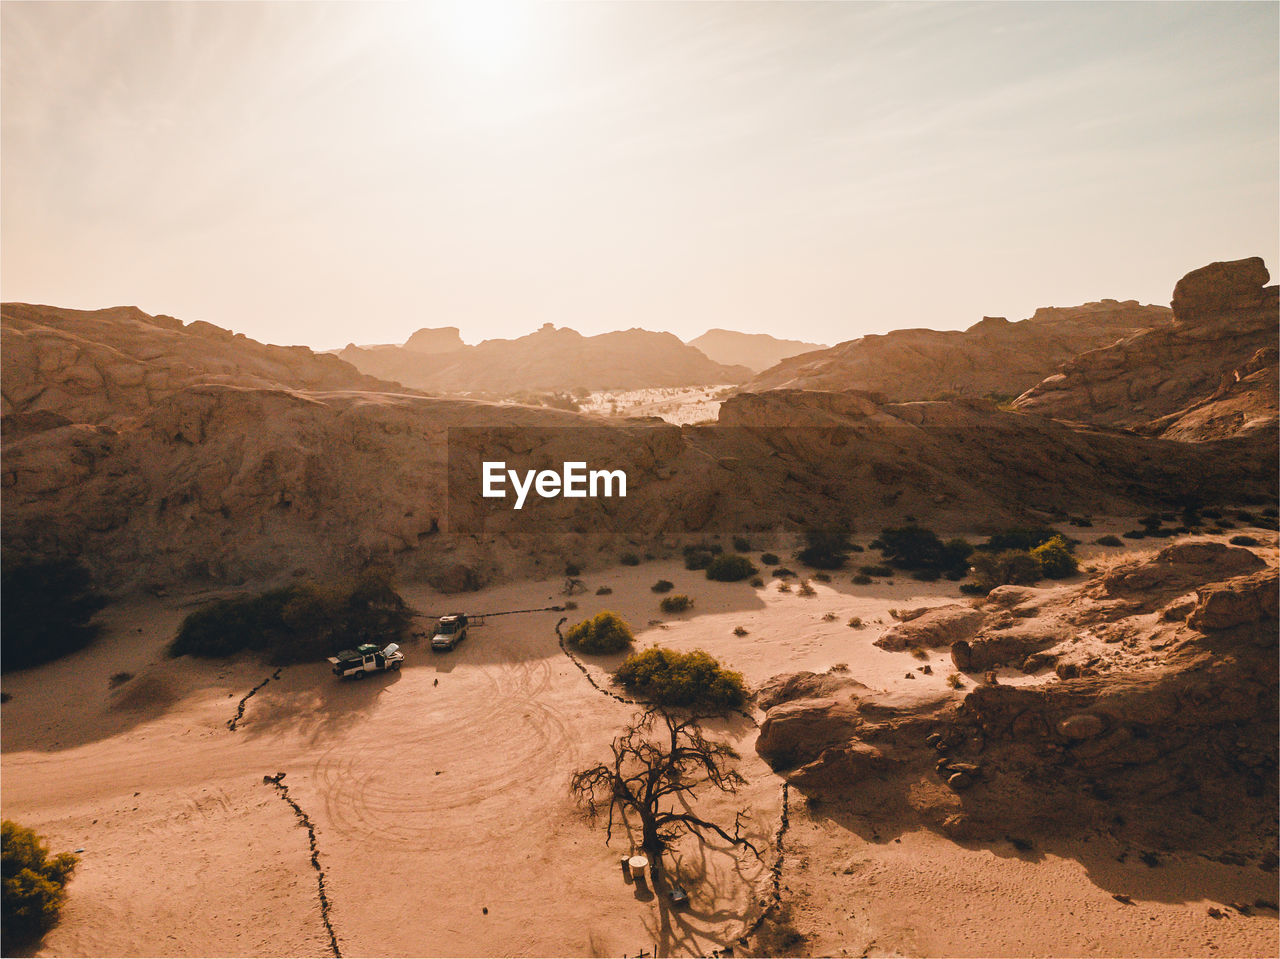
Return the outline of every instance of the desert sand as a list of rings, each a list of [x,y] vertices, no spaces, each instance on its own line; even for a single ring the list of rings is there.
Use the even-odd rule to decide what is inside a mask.
[[[573,770],[600,757],[635,709],[595,690],[557,645],[555,622],[613,608],[637,628],[637,644],[706,649],[757,685],[780,673],[848,665],[849,675],[876,690],[924,699],[964,696],[944,681],[953,670],[946,650],[933,651],[924,675],[919,658],[872,645],[893,621],[888,610],[956,602],[954,583],[814,581],[816,596],[709,581],[673,559],[587,571],[578,609],[491,617],[451,654],[432,654],[421,639],[408,643],[405,670],[353,682],[334,679],[323,662],[275,670],[249,657],[221,663],[166,659],[163,651],[184,614],[211,594],[137,598],[107,609],[105,637],[76,655],[4,679],[3,768],[5,815],[38,829],[56,849],[83,849],[62,921],[44,940],[39,955],[325,955],[331,952],[306,830],[267,777],[283,772],[289,796],[312,822],[331,926],[342,955],[639,955],[703,955],[725,949],[829,955],[1275,955],[1277,920],[1266,908],[1244,915],[1227,904],[1275,897],[1275,873],[1174,854],[1153,869],[1100,835],[1008,846],[958,842],[889,809],[872,818],[790,794],[788,827],[777,846],[783,782],[755,752],[756,725],[738,716],[709,726],[737,747],[748,786],[736,797],[703,797],[698,808],[724,815],[746,806],[764,859],[683,843],[669,862],[692,893],[688,909],[677,912],[623,880],[618,860],[632,849],[621,832],[610,847],[571,801],[566,784]],[[408,586],[405,595],[425,616],[459,608],[474,614],[563,604],[559,577],[510,583],[458,598]],[[770,900],[771,867],[780,862],[780,900],[801,940],[768,926],[745,943],[737,941]],[[689,614],[663,617],[648,586],[663,577],[696,600]],[[1129,543],[1122,551],[1082,546],[1082,560],[1101,568],[1154,552],[1157,547]],[[617,657],[594,657],[586,668],[603,685]],[[243,695],[270,678],[246,705],[235,730],[227,728]],[[1034,682],[1016,670],[1001,670],[1001,683]],[[112,690],[108,679],[121,671],[135,675]]]
[[[674,425],[687,425],[716,421],[723,396],[734,387],[730,384],[705,387],[654,388],[626,391],[595,391],[580,404],[581,411],[598,415],[631,417],[656,416]]]

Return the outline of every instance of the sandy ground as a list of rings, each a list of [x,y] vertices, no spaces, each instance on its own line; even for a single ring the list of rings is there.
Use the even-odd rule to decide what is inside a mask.
[[[432,654],[420,640],[408,644],[405,670],[356,682],[335,680],[323,664],[288,667],[247,702],[240,728],[227,729],[239,699],[274,672],[251,659],[216,664],[164,659],[163,648],[198,597],[118,603],[106,612],[107,634],[91,648],[38,670],[4,676],[2,813],[47,835],[55,850],[84,849],[61,924],[45,939],[40,955],[326,955],[329,950],[306,831],[264,776],[283,771],[290,794],[314,824],[332,924],[343,955],[638,955],[701,955],[731,943],[758,910],[775,850],[763,862],[690,845],[678,850],[677,865],[693,896],[689,910],[673,913],[658,898],[623,881],[618,859],[631,848],[621,832],[610,847],[572,802],[566,786],[572,771],[600,757],[634,710],[594,690],[556,644],[554,611],[491,618],[452,654]],[[959,844],[923,828],[868,823],[825,806],[813,808],[794,790],[782,881],[796,928],[810,936],[803,949],[814,955],[1276,955],[1275,914],[1208,916],[1208,906],[1275,896],[1275,875],[1186,856],[1149,869],[1095,840],[1030,850]],[[780,672],[846,665],[868,686],[929,698],[964,695],[946,686],[950,658],[935,654],[930,677],[910,654],[878,650],[871,643],[892,621],[887,610],[958,601],[955,584],[897,580],[858,587],[842,574],[811,597],[708,580],[670,560],[588,571],[570,622],[609,607],[637,626],[639,643],[706,649],[756,683]],[[737,797],[707,798],[698,808],[730,818],[737,805],[751,809],[755,838],[768,845],[779,823],[781,782],[754,753],[755,726],[736,718],[714,728],[738,747],[748,785]],[[562,603],[560,579],[515,583],[456,598],[410,587],[409,601],[426,613],[498,611]],[[696,600],[691,613],[663,617],[649,585],[663,577]],[[1116,550],[1082,547],[1085,562],[1111,562],[1165,545],[1162,541]],[[618,659],[600,658],[587,667],[601,680]],[[108,677],[124,670],[135,677],[111,690]]]

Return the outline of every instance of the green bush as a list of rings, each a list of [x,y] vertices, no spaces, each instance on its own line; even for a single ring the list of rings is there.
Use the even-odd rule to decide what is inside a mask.
[[[892,568],[886,565],[864,565],[859,568],[859,573],[871,577],[888,577],[892,576],[894,572]]]
[[[105,598],[92,590],[88,571],[71,560],[23,564],[5,562],[0,580],[0,661],[5,671],[28,668],[53,660],[84,647],[96,637],[101,627],[90,621],[106,604]]]
[[[1012,550],[1029,551],[1055,537],[1062,535],[1056,530],[1049,527],[1016,527],[1000,531],[989,537],[987,542],[981,545],[979,549],[992,552],[1000,552]]]
[[[566,642],[582,653],[611,653],[620,651],[630,646],[634,640],[633,634],[625,621],[615,613],[610,611],[602,611],[590,619],[581,622],[569,629],[565,637]]]
[[[745,683],[741,674],[723,668],[715,658],[701,650],[682,653],[661,647],[652,647],[627,657],[615,673],[615,681],[645,698],[658,704],[696,709],[722,711],[740,707],[746,699]]]
[[[930,570],[940,572],[966,569],[968,560],[974,549],[966,540],[955,538],[944,542],[932,531],[913,525],[884,529],[879,539],[882,544],[881,552],[893,567],[908,570]]]
[[[984,551],[976,553],[973,560],[974,579],[976,585],[985,591],[1007,584],[1028,585],[1033,584],[1042,578],[1043,572],[1041,564],[1028,550],[1006,550],[996,553]]]
[[[565,565],[564,574],[567,577],[577,577],[581,575],[582,570],[580,565],[576,563],[569,563]]]
[[[850,547],[848,530],[838,527],[833,528],[808,528],[805,532],[806,547],[797,554],[797,558],[803,563],[813,568],[831,570],[841,568],[846,562]]]
[[[1140,540],[1146,537],[1147,533],[1143,530],[1131,530],[1120,534],[1127,539]]]
[[[670,581],[664,579],[660,579],[651,586],[651,591],[658,593],[665,593],[669,592],[674,588],[674,584]]]
[[[961,584],[959,588],[960,593],[964,595],[985,595],[989,590],[975,582],[967,582]]]
[[[858,573],[852,577],[852,582],[857,585],[866,585],[870,584],[874,581],[871,576],[864,573]]]
[[[774,566],[780,564],[780,559],[778,555],[773,553],[763,553],[761,556],[761,563],[766,566]]]
[[[50,857],[48,848],[34,831],[8,820],[0,823],[0,873],[2,896],[1,946],[5,955],[16,955],[17,951],[35,944],[56,922],[66,897],[65,886],[79,860],[74,854],[63,853]]]
[[[629,552],[621,555],[620,560],[621,564],[627,566],[638,566],[641,562],[640,556],[634,553]]]
[[[1233,545],[1250,547],[1259,545],[1259,541],[1254,537],[1250,535],[1236,535],[1229,538],[1229,543]]]
[[[1056,536],[1030,550],[1031,555],[1039,562],[1044,576],[1050,579],[1061,579],[1075,575],[1078,570],[1078,563],[1063,537]]]
[[[750,542],[747,538],[740,536],[735,536],[732,540],[732,546],[735,552],[742,553],[750,552],[752,548]]]
[[[214,601],[187,615],[169,649],[169,656],[190,655],[205,658],[221,658],[245,651],[262,652],[276,665],[324,658],[340,648],[352,648],[363,643],[384,644],[403,641],[413,615],[384,570],[374,570],[350,580],[295,585],[248,597]]]
[[[1109,547],[1118,547],[1123,546],[1123,541],[1118,537],[1113,534],[1109,534],[1101,537],[1094,542],[1098,545]]]
[[[780,567],[772,571],[771,576],[780,578],[793,577],[796,575],[794,571],[788,568]]]
[[[663,613],[674,614],[685,612],[693,606],[693,602],[691,598],[683,594],[676,594],[671,596],[665,597],[660,601],[660,608]]]
[[[706,577],[711,580],[727,582],[734,582],[749,578],[759,571],[746,556],[730,553],[723,553],[712,560],[706,569]]]

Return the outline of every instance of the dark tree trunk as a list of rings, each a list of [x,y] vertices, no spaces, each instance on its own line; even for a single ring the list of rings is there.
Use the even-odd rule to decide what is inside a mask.
[[[655,881],[661,871],[661,859],[664,848],[664,844],[658,836],[656,823],[651,817],[642,816],[643,831],[642,836],[642,848],[650,862],[650,872]]]

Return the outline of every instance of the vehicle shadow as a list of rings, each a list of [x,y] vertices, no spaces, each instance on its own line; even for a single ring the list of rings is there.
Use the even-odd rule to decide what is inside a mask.
[[[285,671],[280,680],[267,686],[247,703],[245,712],[236,731],[251,739],[288,732],[314,743],[330,739],[343,730],[363,721],[375,707],[380,697],[403,678],[400,671],[388,670],[367,675],[361,679],[335,677],[319,664],[304,664]]]

